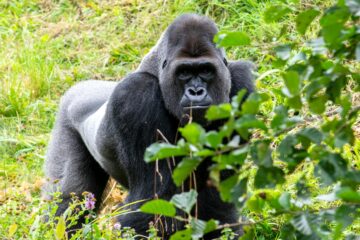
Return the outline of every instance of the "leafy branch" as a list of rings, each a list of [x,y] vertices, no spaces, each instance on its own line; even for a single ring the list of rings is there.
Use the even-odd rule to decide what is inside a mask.
[[[360,205],[360,169],[350,167],[350,161],[343,152],[345,146],[352,146],[355,141],[353,127],[357,120],[360,107],[354,105],[346,88],[350,83],[357,93],[360,89],[360,78],[358,72],[353,72],[348,64],[355,64],[355,70],[360,58],[360,33],[358,23],[360,15],[360,2],[355,0],[339,0],[337,4],[321,12],[319,9],[310,8],[300,12],[286,6],[273,6],[265,11],[265,20],[269,22],[280,21],[288,14],[296,14],[296,29],[300,35],[305,35],[308,28],[317,17],[321,25],[318,38],[302,43],[290,43],[279,45],[274,48],[274,69],[259,76],[258,82],[267,77],[282,80],[281,90],[270,96],[260,90],[252,94],[243,102],[244,91],[240,91],[230,102],[210,107],[206,115],[208,121],[224,120],[224,124],[216,131],[206,132],[204,128],[192,122],[179,130],[183,138],[175,144],[168,143],[155,143],[146,150],[145,158],[147,162],[175,157],[182,159],[173,172],[173,180],[179,187],[203,161],[211,161],[209,175],[213,186],[216,186],[223,200],[234,203],[240,210],[246,209],[261,216],[257,222],[252,220],[238,223],[245,226],[246,233],[241,239],[252,239],[255,235],[255,227],[268,219],[287,215],[279,234],[285,239],[308,237],[312,239],[338,239],[344,236],[344,232],[360,215],[359,209]],[[188,228],[175,234],[171,239],[179,239],[180,235],[196,239],[213,230],[230,226],[218,224],[213,220],[205,222],[191,216],[191,209],[196,201],[196,190],[177,196],[181,202],[156,203],[156,214],[175,217],[176,207],[188,213]],[[294,184],[289,184],[292,174],[299,172],[305,162],[312,166],[316,179],[316,183],[323,192],[329,192],[328,187],[332,187],[334,191],[319,197],[329,203],[320,209],[313,205],[314,193],[305,179],[301,178]],[[215,40],[219,47],[244,46],[251,44],[250,38],[243,32],[220,32]],[[277,104],[270,115],[263,113],[264,105],[269,104],[275,97]],[[312,119],[319,119],[315,127],[308,127],[309,117],[300,117],[305,113]],[[222,172],[232,168],[233,174],[224,180],[220,177]],[[164,206],[172,209],[170,216]],[[144,212],[155,213],[151,210],[142,208]],[[186,196],[192,195],[191,204]],[[328,110],[335,107],[336,112]]]

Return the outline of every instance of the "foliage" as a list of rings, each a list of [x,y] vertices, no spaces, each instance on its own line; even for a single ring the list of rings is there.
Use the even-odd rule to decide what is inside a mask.
[[[234,203],[238,208],[256,212],[267,218],[283,218],[283,223],[279,233],[282,239],[308,238],[313,239],[339,239],[345,237],[351,239],[355,233],[350,231],[352,223],[360,218],[360,169],[352,167],[351,163],[343,153],[346,146],[353,146],[355,139],[352,127],[357,120],[359,106],[353,105],[351,95],[346,91],[349,86],[357,91],[360,91],[360,76],[358,71],[352,71],[349,63],[359,60],[360,33],[358,24],[360,3],[356,1],[340,1],[322,13],[317,9],[311,8],[298,12],[284,5],[269,7],[264,13],[266,22],[280,21],[288,14],[296,14],[296,30],[303,36],[310,25],[321,13],[320,22],[321,27],[318,37],[304,43],[290,42],[274,47],[276,58],[272,67],[277,70],[284,81],[280,91],[274,92],[282,101],[274,106],[274,113],[268,114],[262,111],[263,106],[274,100],[274,96],[265,91],[253,92],[242,105],[243,91],[233,98],[231,103],[211,107],[206,116],[209,121],[226,119],[226,123],[217,130],[208,132],[201,126],[195,123],[190,123],[179,130],[183,138],[176,145],[156,143],[149,147],[145,156],[146,161],[158,160],[173,156],[170,149],[175,149],[176,156],[182,155],[184,157],[173,172],[173,180],[179,187],[203,161],[213,161],[208,173],[213,185],[217,187],[223,200]],[[202,227],[200,231],[198,221],[187,208],[188,219],[184,219],[188,224],[188,228],[174,235],[171,239],[197,239],[205,234],[208,225],[212,224],[212,230],[222,228],[214,220],[200,223]],[[215,40],[222,47],[246,45],[250,43],[250,39],[244,32],[220,32]],[[259,221],[247,221],[240,223],[246,226],[246,234],[240,239],[254,239],[256,226],[262,223],[261,217]],[[319,194],[311,190],[307,183],[305,170],[315,174],[318,186],[325,194]],[[294,185],[289,187],[288,182],[294,173],[303,170]],[[230,169],[234,174],[226,179],[220,178],[220,172]],[[325,202],[321,208],[317,208],[317,202]],[[178,208],[183,209],[182,204],[174,204]],[[305,121],[311,117],[314,121]],[[157,214],[162,214],[159,207]]]

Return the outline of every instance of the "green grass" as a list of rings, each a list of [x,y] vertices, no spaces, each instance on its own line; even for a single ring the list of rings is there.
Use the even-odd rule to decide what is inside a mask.
[[[290,41],[302,42],[308,38],[316,36],[317,24],[312,24],[304,40],[294,29],[294,16],[287,17],[280,23],[266,24],[263,18],[264,9],[271,4],[284,2],[279,0],[262,0],[224,1],[216,0],[134,1],[129,0],[111,1],[80,1],[20,0],[12,1],[0,0],[0,239],[8,239],[29,238],[29,229],[33,225],[38,210],[42,205],[40,198],[40,188],[43,177],[42,166],[60,96],[76,82],[87,79],[120,79],[135,69],[142,58],[156,42],[162,32],[175,17],[182,13],[193,12],[206,15],[214,19],[221,30],[234,30],[247,32],[252,40],[251,47],[228,48],[229,59],[249,59],[257,63],[259,74],[270,69],[271,63],[274,58],[271,49],[275,44]],[[256,83],[258,88],[266,91],[276,89],[280,80],[267,77]],[[300,9],[312,6],[330,6],[335,0],[302,0]],[[259,230],[269,238],[275,238],[273,231],[281,222],[265,222]],[[358,140],[355,146],[346,152],[354,162],[359,167],[360,144]],[[13,235],[9,237],[9,228],[15,222],[18,228]],[[296,1],[289,0],[288,5],[297,6]],[[266,112],[271,113],[273,106],[268,105]]]

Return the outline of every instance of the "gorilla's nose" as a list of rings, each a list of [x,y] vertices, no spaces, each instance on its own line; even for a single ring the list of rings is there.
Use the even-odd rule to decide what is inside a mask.
[[[200,102],[205,98],[207,94],[207,90],[203,87],[188,87],[185,92],[186,97],[192,102]]]

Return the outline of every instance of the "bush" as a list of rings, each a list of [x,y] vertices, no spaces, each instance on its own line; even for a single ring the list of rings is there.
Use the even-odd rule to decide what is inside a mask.
[[[191,123],[180,129],[183,138],[175,145],[168,143],[155,143],[148,148],[145,157],[148,162],[164,159],[175,155],[184,157],[173,172],[173,180],[179,187],[203,160],[212,161],[209,175],[213,184],[217,187],[223,200],[234,203],[240,211],[247,214],[248,220],[241,222],[245,227],[245,235],[240,239],[253,239],[257,237],[289,239],[301,238],[322,239],[356,238],[352,228],[360,216],[360,175],[359,166],[353,166],[350,158],[343,150],[352,146],[355,140],[353,126],[357,119],[359,108],[353,100],[348,89],[359,91],[360,76],[357,68],[360,57],[360,29],[358,24],[360,15],[360,2],[355,0],[339,0],[337,4],[322,12],[314,8],[299,12],[285,5],[272,6],[265,11],[266,22],[279,21],[289,14],[296,14],[296,28],[299,34],[304,35],[308,27],[315,19],[320,18],[320,26],[319,37],[305,43],[292,42],[274,47],[273,69],[261,75],[258,80],[270,75],[276,81],[280,76],[283,80],[281,90],[276,89],[272,92],[259,91],[250,95],[244,103],[240,104],[245,92],[241,91],[228,103],[211,107],[206,114],[208,121],[224,120],[225,124],[216,131],[206,132],[199,124]],[[206,222],[199,220],[190,215],[190,210],[195,204],[197,194],[195,190],[174,196],[170,202],[161,199],[148,202],[140,209],[144,212],[180,218],[187,223],[187,229],[174,234],[171,239],[199,239],[206,233],[215,229],[225,228],[213,220]],[[224,47],[250,45],[250,38],[243,32],[221,32],[215,39],[218,45]],[[233,170],[234,174],[225,180],[220,179],[220,172],[227,169]],[[188,219],[183,219],[176,215],[175,207],[187,213]],[[273,111],[269,114],[265,109],[269,106],[273,106]],[[281,223],[269,228],[271,222]],[[241,139],[248,141],[242,144]]]

